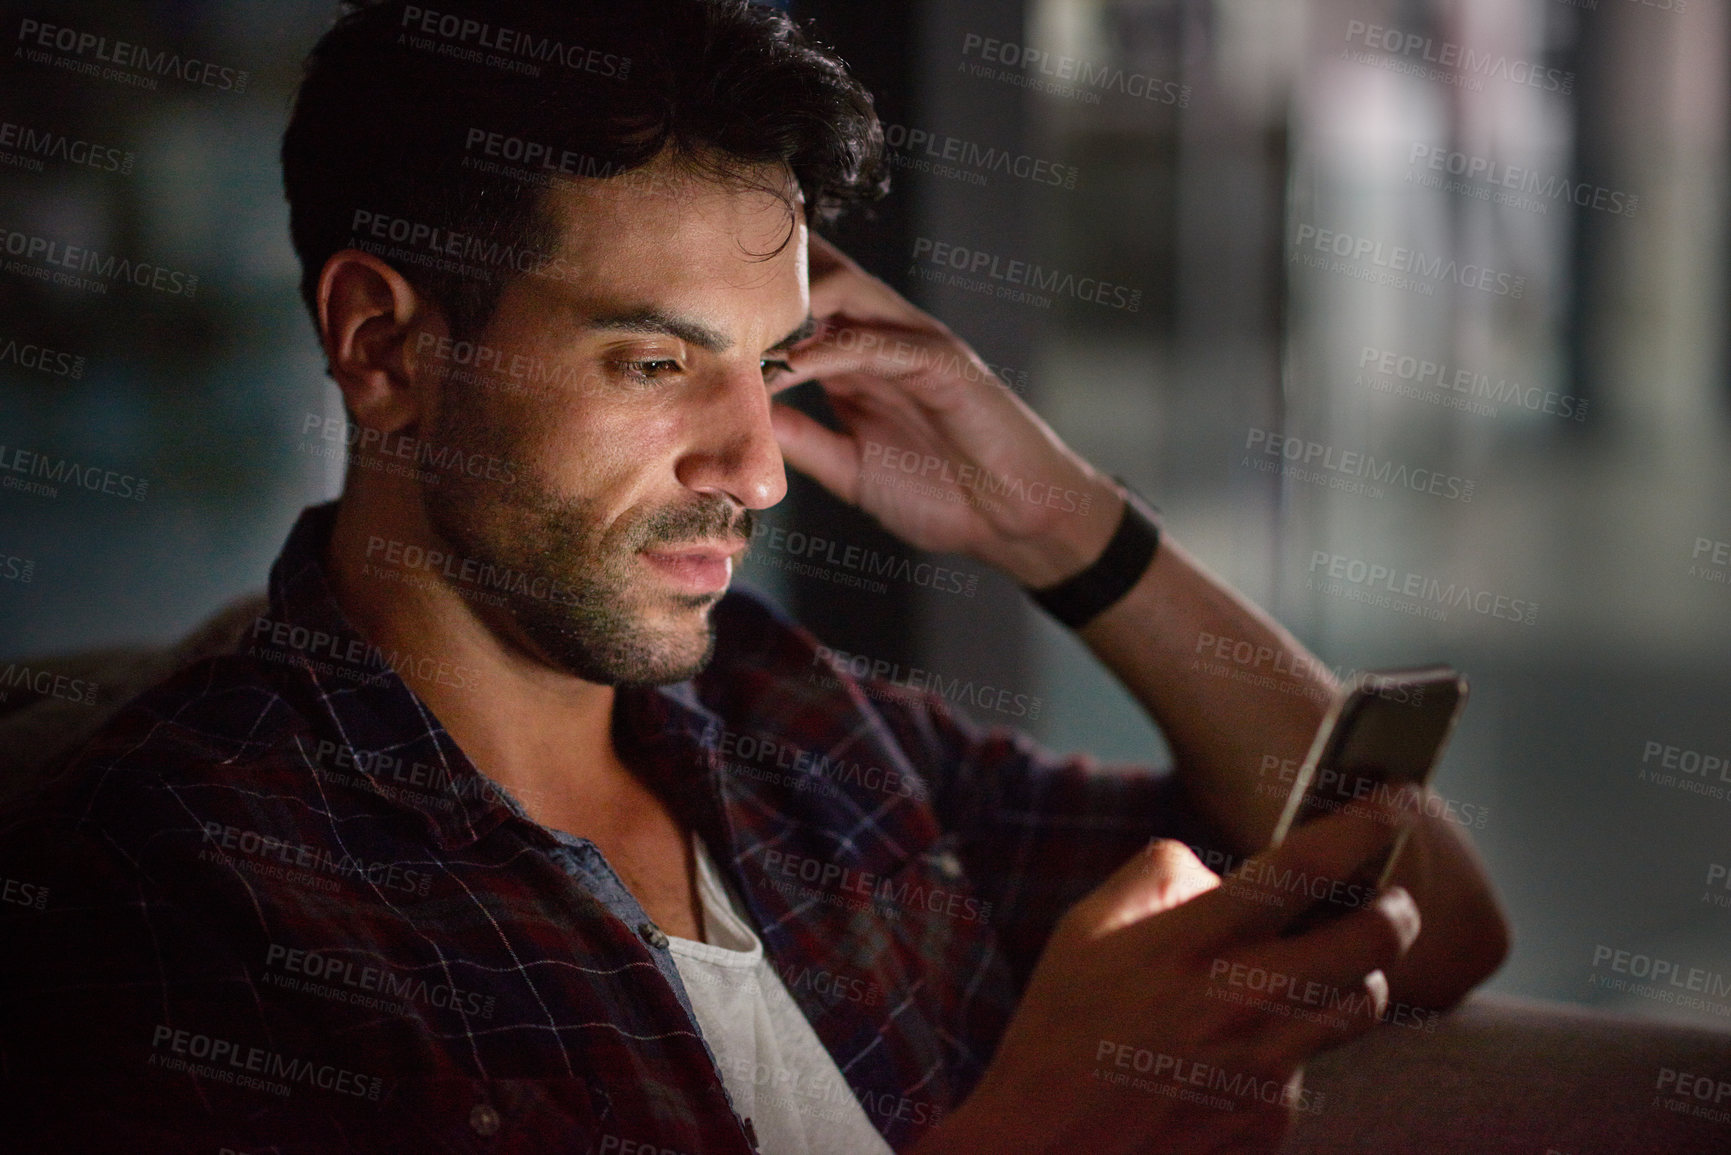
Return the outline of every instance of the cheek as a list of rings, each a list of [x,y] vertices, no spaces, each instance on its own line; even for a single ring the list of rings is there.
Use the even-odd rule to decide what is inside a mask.
[[[669,471],[676,456],[681,427],[676,409],[670,404],[645,403],[639,400],[629,404],[590,404],[571,407],[553,418],[544,409],[529,415],[530,428],[538,431],[531,442],[538,473],[562,491],[596,497],[616,493],[630,501],[631,491],[657,486],[660,472]]]

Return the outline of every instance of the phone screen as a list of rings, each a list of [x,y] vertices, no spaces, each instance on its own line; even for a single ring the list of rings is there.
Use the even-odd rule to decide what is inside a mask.
[[[1276,846],[1294,826],[1340,811],[1355,799],[1387,799],[1408,783],[1423,785],[1428,781],[1465,702],[1466,681],[1449,666],[1409,670],[1364,672],[1343,688],[1326,716],[1292,790],[1272,841]],[[1364,905],[1386,882],[1405,839],[1404,831],[1384,855],[1363,865],[1339,892],[1347,901],[1321,900],[1288,926],[1289,934]]]

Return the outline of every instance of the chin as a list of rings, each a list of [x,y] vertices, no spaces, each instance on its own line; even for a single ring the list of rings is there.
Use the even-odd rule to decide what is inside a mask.
[[[639,618],[629,655],[614,663],[620,684],[659,685],[678,683],[693,677],[709,664],[714,648],[714,632],[708,613],[716,599],[705,597],[701,605],[668,608]]]

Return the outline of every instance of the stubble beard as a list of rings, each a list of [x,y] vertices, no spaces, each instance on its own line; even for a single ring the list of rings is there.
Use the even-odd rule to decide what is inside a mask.
[[[459,556],[509,574],[502,610],[545,660],[567,673],[593,683],[617,686],[654,686],[686,681],[707,666],[714,650],[714,629],[709,612],[721,594],[690,595],[652,588],[638,553],[651,545],[752,538],[753,514],[722,497],[699,499],[690,504],[654,510],[607,532],[599,518],[599,501],[557,492],[525,467],[500,437],[446,408],[434,436],[436,445],[461,447],[464,458],[479,451],[514,463],[515,479],[507,483],[470,477],[460,469],[439,473],[420,486],[431,529]]]

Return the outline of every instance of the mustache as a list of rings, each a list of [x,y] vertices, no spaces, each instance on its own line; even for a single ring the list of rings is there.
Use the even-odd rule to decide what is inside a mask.
[[[716,497],[685,506],[659,510],[643,520],[635,535],[639,539],[638,548],[700,540],[742,540],[748,544],[753,540],[756,524],[755,512],[725,498]]]

